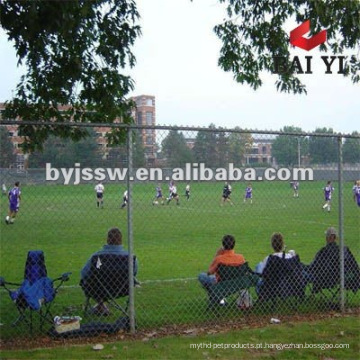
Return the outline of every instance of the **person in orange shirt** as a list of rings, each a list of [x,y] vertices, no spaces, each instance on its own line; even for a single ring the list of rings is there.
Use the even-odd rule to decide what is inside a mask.
[[[198,279],[202,286],[207,289],[207,288],[221,280],[217,272],[219,265],[239,266],[245,263],[245,257],[241,254],[236,254],[234,250],[235,244],[235,239],[233,235],[225,235],[222,239],[222,247],[218,249],[212,262],[209,267],[208,272],[199,274]]]

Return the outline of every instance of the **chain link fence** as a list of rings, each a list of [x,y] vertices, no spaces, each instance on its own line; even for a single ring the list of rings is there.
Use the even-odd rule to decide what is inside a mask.
[[[210,325],[254,317],[280,318],[285,315],[308,314],[337,310],[345,312],[359,306],[360,275],[358,261],[360,254],[360,168],[359,157],[360,139],[358,135],[263,132],[234,129],[141,126],[125,127],[127,143],[117,147],[107,147],[103,123],[101,132],[96,124],[89,130],[89,138],[76,143],[50,138],[45,144],[43,153],[13,155],[10,146],[2,141],[1,172],[1,273],[0,328],[2,341],[48,333],[62,337],[112,333],[125,329],[132,331],[182,325]],[[40,261],[30,265],[34,253],[44,254]],[[8,126],[1,125],[1,132],[7,132]],[[22,138],[17,138],[16,146],[20,146]]]

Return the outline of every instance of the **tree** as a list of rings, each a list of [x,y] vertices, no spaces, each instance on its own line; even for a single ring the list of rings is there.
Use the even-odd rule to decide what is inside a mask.
[[[299,165],[299,155],[306,154],[307,152],[307,139],[301,136],[302,129],[297,127],[291,126],[285,126],[282,130],[282,132],[287,133],[294,133],[294,135],[278,135],[274,141],[272,145],[272,156],[275,157],[277,163],[284,166],[295,166]]]
[[[187,145],[185,139],[184,135],[176,130],[170,130],[168,135],[164,139],[162,142],[162,151],[169,167],[183,167],[187,163],[193,163],[193,156],[191,151]]]
[[[252,134],[246,133],[232,132],[229,136],[228,142],[229,146],[229,162],[233,163],[237,166],[243,165],[244,161],[245,154],[250,152],[253,142]],[[240,127],[235,127],[235,130],[240,130]]]
[[[139,16],[134,0],[103,0],[91,1],[35,0],[29,1],[13,0],[0,2],[1,26],[7,34],[9,40],[13,41],[19,64],[25,64],[27,70],[17,87],[15,97],[7,104],[4,117],[12,119],[20,118],[19,135],[25,137],[23,148],[25,152],[42,149],[43,144],[51,134],[76,141],[87,136],[85,128],[65,126],[70,122],[86,122],[111,123],[120,117],[124,123],[132,122],[131,113],[132,103],[125,98],[133,88],[133,82],[130,77],[120,74],[119,70],[127,66],[134,66],[135,58],[130,49],[136,39],[140,34],[140,29],[136,22]],[[118,128],[113,128],[108,135],[109,144],[118,144],[124,140],[125,132]],[[55,124],[50,127],[43,127],[26,124],[27,121],[50,121]]]
[[[314,134],[324,134],[335,135],[332,137],[323,137],[311,136],[309,140],[309,154],[312,164],[330,164],[338,161],[338,146],[337,139],[332,128],[316,128]]]
[[[347,48],[358,54],[360,35],[360,1],[337,0],[339,1],[326,0],[322,1],[304,0],[270,1],[248,0],[218,0],[226,5],[227,17],[224,22],[214,28],[216,35],[221,39],[222,43],[219,60],[219,66],[225,71],[232,72],[236,81],[242,84],[247,83],[255,90],[263,84],[259,74],[266,72],[274,73],[274,57],[289,59],[289,35],[284,29],[284,25],[290,18],[294,18],[299,25],[310,18],[311,22],[310,35],[315,34],[322,30],[327,28],[327,41],[319,47],[321,51],[330,51],[333,55],[342,54]],[[275,85],[280,92],[306,93],[306,88],[301,82],[294,71],[289,70],[279,74]],[[345,76],[351,75],[351,80],[356,84],[360,79],[360,60],[358,55],[347,58]]]
[[[139,130],[134,133],[133,140],[133,165],[135,168],[144,167],[146,163],[145,153],[145,149],[143,143],[142,136],[140,130]]]
[[[201,163],[205,163],[206,166],[213,167],[215,166],[217,157],[216,150],[216,136],[214,132],[210,131],[199,131],[196,136],[194,144],[193,151],[194,157],[196,162]],[[211,124],[209,128],[215,128],[215,125]]]
[[[0,129],[0,142],[1,146],[0,157],[0,168],[7,168],[16,161],[16,156],[14,152],[14,147],[10,140],[9,136],[8,131],[5,126],[1,126]]]
[[[46,163],[51,163],[53,167],[73,167],[75,163],[80,163],[82,167],[90,167],[98,165],[100,161],[99,159],[98,146],[96,140],[96,134],[92,128],[86,130],[89,132],[87,137],[76,142],[75,142],[70,139],[60,139],[54,136],[50,136],[45,143],[42,151],[34,151],[29,157],[29,167],[33,168],[44,167]]]
[[[352,133],[353,136],[357,136],[357,138],[346,138],[343,147],[343,158],[344,162],[351,163],[360,163],[360,140],[359,133],[355,131],[355,132]]]

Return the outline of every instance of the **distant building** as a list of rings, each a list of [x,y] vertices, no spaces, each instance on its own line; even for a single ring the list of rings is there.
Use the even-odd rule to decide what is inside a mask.
[[[144,125],[155,126],[156,124],[155,97],[150,95],[141,95],[130,98],[137,104],[132,115],[136,124],[139,125]],[[145,151],[145,156],[147,165],[151,166],[155,163],[156,153],[156,133],[154,128],[152,129],[143,129],[141,135],[142,141]],[[24,140],[22,137],[18,136],[18,125],[6,125],[10,139],[14,146],[14,151],[17,156],[17,160],[15,166],[20,169],[24,169],[26,158],[19,146]],[[107,144],[106,135],[110,128],[105,126],[101,127],[95,127],[94,130],[97,135],[97,142],[99,150],[103,157],[107,158],[109,150]],[[0,103],[0,120],[5,107],[5,103]],[[68,108],[68,106],[61,106],[64,110]],[[120,118],[117,122],[121,122]]]
[[[142,126],[156,126],[156,109],[155,96],[147,95],[141,95],[130,98],[136,103],[135,113],[133,115],[136,124]],[[154,127],[149,129],[142,129],[142,139],[143,145],[145,149],[145,156],[147,165],[152,166],[155,164],[156,158],[156,152],[157,148],[156,141],[156,132]]]
[[[245,156],[246,161],[246,165],[257,164],[272,164],[273,161],[271,152],[272,150],[272,144],[274,140],[275,139],[270,139],[258,138],[254,137],[251,149]]]

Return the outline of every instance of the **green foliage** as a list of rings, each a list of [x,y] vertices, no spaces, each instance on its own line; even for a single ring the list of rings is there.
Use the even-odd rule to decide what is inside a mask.
[[[263,72],[273,72],[273,57],[280,57],[289,58],[289,34],[284,30],[286,22],[292,18],[299,24],[309,19],[311,20],[311,35],[327,28],[327,42],[319,47],[321,51],[329,51],[333,54],[341,54],[348,49],[358,52],[360,36],[360,3],[356,1],[341,0],[337,1],[328,0],[322,1],[303,0],[275,1],[241,0],[218,0],[226,5],[227,17],[222,24],[215,26],[214,31],[222,42],[219,60],[219,65],[224,71],[232,72],[236,81],[242,84],[246,83],[256,90],[262,85],[261,76]],[[297,94],[306,93],[306,87],[295,74],[289,71],[279,74],[275,85],[278,91]],[[346,61],[346,67],[345,76],[350,76],[353,83],[359,82],[360,61],[358,56],[350,56]]]
[[[68,127],[63,125],[69,122],[87,122],[110,123],[119,118],[125,123],[131,123],[132,119],[130,115],[133,104],[125,98],[133,88],[133,82],[130,77],[120,74],[119,70],[127,66],[134,66],[135,58],[130,49],[136,39],[140,34],[140,29],[136,22],[139,16],[134,0],[63,1],[59,0],[48,1],[42,0],[27,1],[15,0],[0,2],[1,26],[14,44],[19,64],[25,64],[27,71],[18,84],[15,97],[7,105],[4,117],[12,119],[20,118],[22,122],[19,129],[19,135],[25,136],[24,151],[41,150],[44,143],[49,136],[53,135],[78,141],[87,135],[86,130],[80,127]],[[124,141],[124,132],[120,129],[114,129],[109,135],[110,143],[118,144]],[[37,127],[25,123],[28,121],[51,121],[55,124],[50,127]]]
[[[359,137],[357,138],[346,138],[343,147],[343,156],[344,162],[349,163],[359,163],[360,161],[360,134],[356,131],[351,134]]]
[[[6,127],[2,126],[0,128],[0,168],[8,168],[11,164],[15,162],[16,156],[14,153],[14,147],[9,138],[8,131]]]
[[[217,134],[213,131],[199,131],[196,137],[193,149],[194,157],[197,162],[202,162],[211,167],[216,166],[217,161],[218,157],[216,148],[217,144]],[[209,129],[215,130],[216,126],[214,124],[210,124]]]
[[[196,161],[204,163],[208,166],[213,167],[220,167],[227,162],[236,164],[237,167],[244,163],[244,155],[251,147],[253,140],[251,134],[241,133],[232,133],[228,134],[227,132],[223,131],[216,132],[216,127],[214,124],[210,124],[209,128],[213,131],[199,131],[195,139],[194,147],[192,150]],[[234,128],[240,131],[239,127]],[[220,126],[218,129],[223,130]]]
[[[162,142],[162,152],[165,159],[166,157],[167,166],[175,168],[184,166],[187,163],[191,163],[193,159],[193,156],[191,151],[186,144],[186,141],[184,135],[176,130],[170,130],[168,135]]]
[[[74,142],[70,139],[61,139],[51,136],[46,141],[43,148],[43,151],[36,151],[29,156],[29,168],[38,168],[45,167],[45,163],[51,163],[52,167],[74,167],[74,164],[81,161],[81,167],[87,167],[96,166],[99,162],[99,158],[101,158],[101,154],[99,154],[96,139],[96,135],[92,128],[87,129],[87,137],[77,142]]]
[[[229,148],[229,162],[234,163],[236,167],[245,163],[245,154],[251,152],[251,147],[253,143],[253,139],[251,134],[243,133],[239,133],[231,132],[228,138]],[[240,130],[239,126],[234,128],[237,130]]]
[[[314,137],[309,138],[309,154],[312,164],[327,164],[334,163],[338,161],[338,141],[337,137]],[[323,134],[335,134],[332,128],[317,128],[314,133]]]
[[[292,133],[299,134],[299,136],[287,135],[278,135],[275,139],[272,145],[272,156],[275,157],[277,163],[284,166],[293,166],[298,165],[299,161],[299,150],[300,152],[300,162],[301,160],[301,153],[307,155],[307,145],[308,141],[305,137],[301,136],[302,130],[301,128],[290,126],[286,126],[281,130],[285,133]]]

